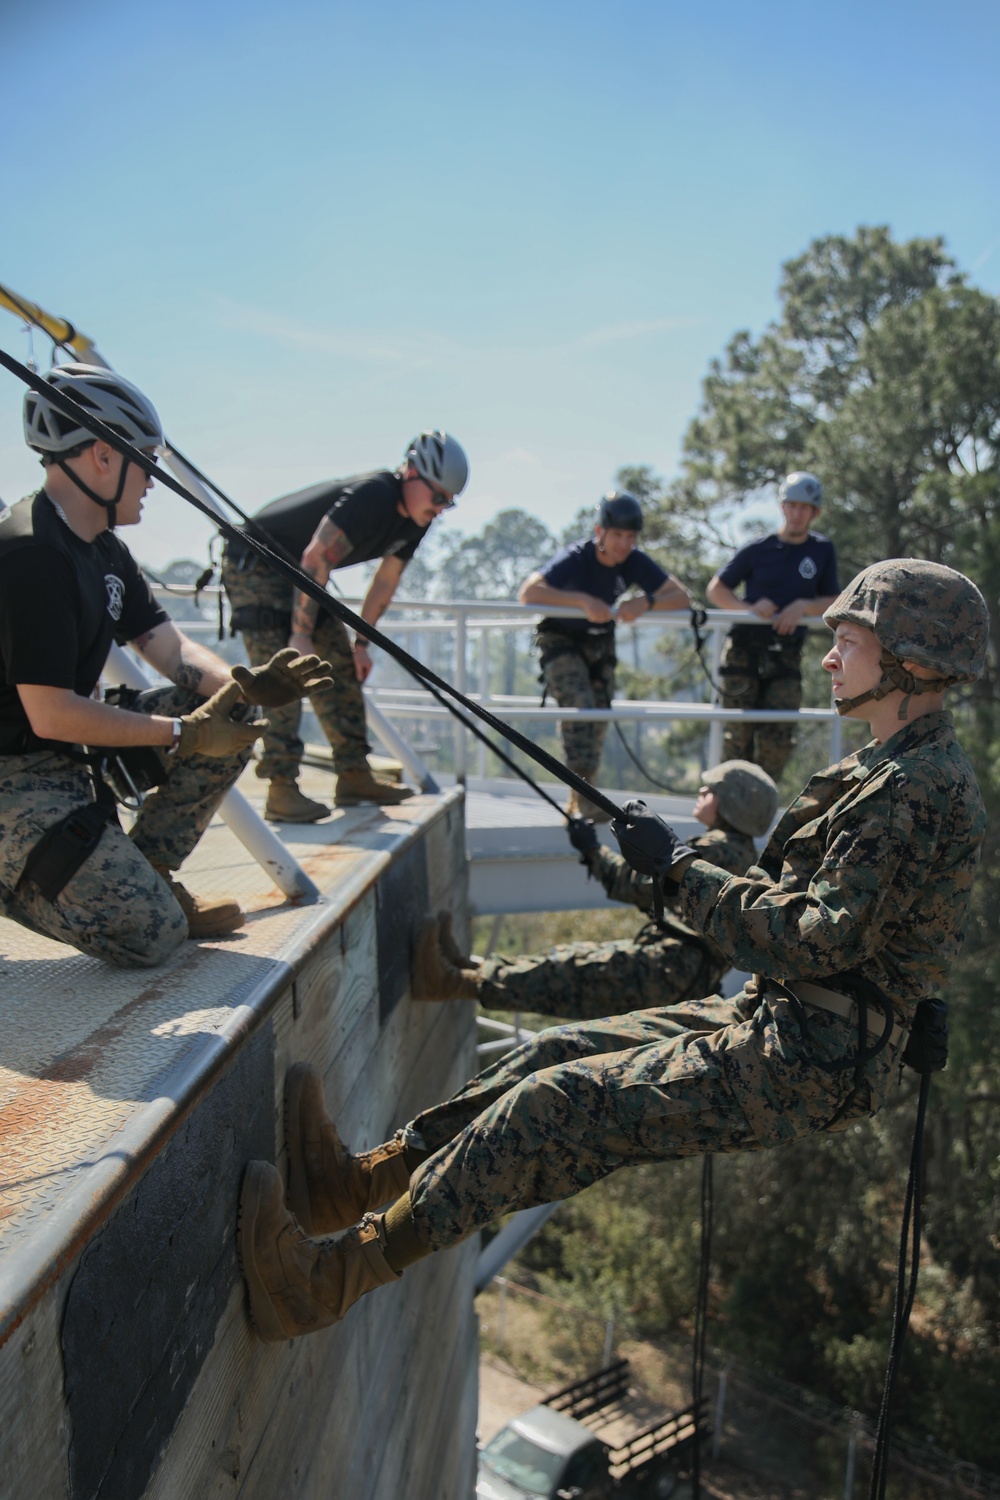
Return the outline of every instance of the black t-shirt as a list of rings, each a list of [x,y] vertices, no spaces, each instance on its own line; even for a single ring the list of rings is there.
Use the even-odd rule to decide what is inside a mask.
[[[35,684],[69,689],[86,698],[99,680],[112,640],[122,643],[133,640],[167,620],[166,612],[157,604],[132,555],[114,532],[104,531],[90,544],[79,538],[61,518],[44,490],[17,503],[0,520],[0,747],[29,726],[16,684]]]
[[[255,515],[254,521],[298,560],[302,555],[323,518],[328,517],[352,543],[352,550],[338,567],[395,555],[404,563],[410,559],[429,528],[419,526],[406,515],[401,515],[398,508],[402,503],[402,480],[392,471],[376,471],[369,474],[315,485],[271,502]]]
[[[600,562],[593,537],[564,548],[539,571],[547,584],[554,588],[586,593],[612,606],[629,587],[636,585],[649,595],[654,595],[669,576],[653,559],[636,547],[620,566],[610,567]],[[568,634],[606,633],[609,629],[608,625],[595,626],[585,619],[551,617],[540,621],[540,628],[555,629]]]

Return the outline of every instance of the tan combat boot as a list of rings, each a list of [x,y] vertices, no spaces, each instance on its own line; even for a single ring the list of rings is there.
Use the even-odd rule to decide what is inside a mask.
[[[379,1238],[380,1221],[369,1215],[338,1240],[308,1238],[284,1204],[284,1187],[280,1173],[269,1162],[255,1161],[248,1163],[242,1189],[237,1241],[240,1260],[249,1292],[250,1310],[260,1338],[266,1342],[282,1342],[336,1323],[367,1292],[401,1278],[385,1259]]]
[[[478,999],[478,970],[453,963],[442,948],[439,917],[428,917],[424,923],[418,936],[411,977],[411,995],[414,1000]]]
[[[335,805],[340,806],[351,806],[366,802],[382,805],[395,805],[413,796],[413,789],[376,778],[367,767],[361,769],[338,772],[335,793]]]
[[[238,902],[230,898],[211,898],[194,895],[178,882],[172,879],[169,870],[162,866],[153,864],[154,871],[164,880],[183,912],[188,925],[188,938],[196,940],[222,936],[241,927],[245,921],[245,915]]]
[[[266,819],[273,822],[306,824],[316,822],[330,814],[331,810],[327,805],[304,795],[294,779],[274,777],[270,780],[264,814]]]
[[[579,795],[575,789],[570,789],[565,809],[567,816],[572,817],[576,816],[589,819],[596,823],[606,823],[610,821],[611,815],[603,809],[584,796]],[[586,776],[584,772],[578,770],[577,774]]]
[[[408,1188],[410,1175],[405,1163],[402,1144],[394,1140],[365,1153],[351,1155],[326,1110],[321,1076],[313,1066],[299,1063],[289,1068],[285,1084],[286,1138],[289,1156],[288,1204],[307,1234],[330,1234],[358,1222],[365,1213],[401,1196]]]
[[[483,960],[464,954],[456,942],[453,931],[453,918],[450,912],[445,911],[438,914],[439,930],[439,940],[442,951],[448,961],[460,969],[475,969]]]

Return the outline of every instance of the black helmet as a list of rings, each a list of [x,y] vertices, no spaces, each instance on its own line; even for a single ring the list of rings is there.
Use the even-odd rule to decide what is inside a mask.
[[[636,496],[630,492],[623,490],[605,493],[598,505],[598,523],[603,527],[639,532],[643,527],[643,517],[640,503]]]

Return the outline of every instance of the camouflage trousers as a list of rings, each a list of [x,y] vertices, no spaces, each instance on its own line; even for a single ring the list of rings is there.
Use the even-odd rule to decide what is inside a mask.
[[[554,632],[538,630],[537,638],[545,687],[560,707],[610,708],[614,693],[614,636],[604,636],[567,638]],[[571,720],[558,723],[564,762],[592,783],[596,778],[607,728],[607,723]],[[565,645],[572,638],[572,647]]]
[[[788,710],[800,708],[802,694],[801,671],[801,644],[794,640],[784,640],[771,631],[769,639],[755,640],[731,632],[724,645],[720,665],[723,692],[719,700],[727,708]],[[774,779],[778,779],[796,744],[795,726],[788,724],[746,724],[730,721],[724,728],[722,760],[743,759],[755,762]]]
[[[52,902],[47,901],[32,882],[19,883],[28,855],[48,828],[95,797],[89,768],[64,754],[46,750],[0,757],[0,912],[22,925],[122,968],[146,968],[162,963],[187,936],[187,922],[168,886],[151,866],[176,871],[203,834],[227,790],[232,786],[249,758],[249,750],[232,757],[171,757],[166,781],[147,795],[129,836],[114,822],[103,830],[98,845]],[[185,690],[167,686],[143,693],[133,708],[176,718],[204,700]],[[235,718],[252,711],[248,705],[234,711]]]
[[[723,965],[711,957],[702,943],[652,929],[648,940],[616,940],[599,943],[581,942],[558,946],[544,954],[489,959],[479,970],[480,1003],[489,1008],[530,1011],[571,1020],[592,1020],[628,1011],[672,1007],[688,999],[705,996],[719,987]]]
[[[639,1012],[549,1029],[499,1060],[443,1104],[422,1113],[399,1133],[410,1148],[432,1152],[411,1176],[410,1193],[417,1236],[431,1249],[447,1248],[510,1211],[554,1201],[581,1191],[619,1168],[704,1154],[767,1149],[826,1127],[843,1104],[837,1130],[878,1109],[890,1079],[893,1055],[888,1048],[866,1066],[861,1085],[855,1090],[853,1069],[829,1073],[821,1065],[854,1054],[857,1028],[829,1012],[812,1012],[805,1041],[789,1002],[777,996],[761,1000],[752,983],[729,1003],[718,996],[680,1008]]]
[[[311,696],[310,704],[332,749],[335,772],[366,769],[368,749],[363,690],[356,676],[348,632],[340,621],[321,610],[314,634],[315,651],[332,665],[333,685]],[[248,606],[272,610],[277,616],[291,618],[292,586],[251,554],[245,568],[236,567],[228,555],[223,560],[222,581],[233,610]],[[263,736],[263,752],[255,773],[265,779],[276,777],[296,779],[305,747],[300,735],[301,702],[266,710],[271,729]],[[289,627],[283,624],[241,631],[251,666],[260,666],[288,644]]]

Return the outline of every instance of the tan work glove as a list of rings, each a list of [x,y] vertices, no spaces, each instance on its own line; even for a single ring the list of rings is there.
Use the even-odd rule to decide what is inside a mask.
[[[252,744],[269,726],[269,720],[261,719],[241,723],[231,720],[228,716],[235,706],[243,701],[239,684],[233,681],[224,686],[203,704],[180,719],[181,732],[176,754],[181,755],[200,754],[210,756],[225,756],[234,754]]]
[[[332,665],[315,655],[298,655],[292,647],[285,647],[277,652],[268,663],[256,668],[239,665],[232,668],[232,678],[238,684],[245,702],[267,708],[284,706],[308,696],[314,691],[332,685]]]

